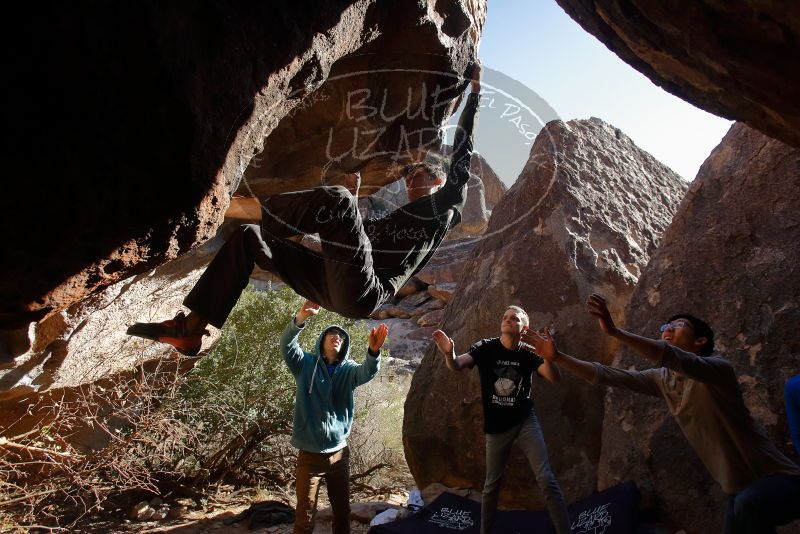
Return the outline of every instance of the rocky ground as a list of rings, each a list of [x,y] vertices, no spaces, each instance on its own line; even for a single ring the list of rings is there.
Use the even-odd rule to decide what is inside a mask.
[[[292,533],[293,524],[286,524],[250,530],[247,521],[232,522],[235,518],[249,507],[251,503],[276,500],[295,506],[294,495],[286,493],[268,493],[260,490],[248,493],[232,492],[227,493],[223,490],[209,501],[202,509],[187,509],[180,518],[158,520],[138,520],[129,518],[121,521],[111,519],[104,523],[95,523],[93,532],[138,533],[160,533],[201,534],[214,532],[237,533]],[[410,513],[406,506],[408,499],[408,491],[400,491],[367,501],[359,501],[351,503],[351,533],[356,534],[368,532],[370,522],[376,514],[391,508],[400,509],[400,516]],[[315,534],[328,534],[332,532],[331,524],[332,514],[328,504],[326,491],[324,485],[320,492],[318,513],[315,528]],[[423,502],[429,503],[436,499],[444,490],[479,501],[479,493],[473,490],[448,488],[440,484],[432,484],[421,492]],[[188,507],[193,505],[192,500],[180,500]]]
[[[203,510],[190,512],[180,519],[160,521],[135,521],[129,520],[122,524],[113,526],[113,531],[122,533],[135,532],[142,534],[149,533],[160,533],[203,534],[212,532],[239,533],[291,533],[293,529],[293,524],[285,524],[272,527],[250,530],[247,520],[233,523],[231,521],[248,508],[250,503],[238,504],[234,502],[222,503]],[[327,534],[332,532],[331,522],[332,516],[326,502],[319,503],[326,507],[320,509],[314,533]],[[369,519],[361,515],[361,521],[351,520],[351,532],[355,534],[366,533],[369,529]],[[279,500],[288,501],[285,497],[274,495],[264,495],[252,501],[257,502],[265,500]],[[359,510],[367,507],[359,503],[354,503],[353,508]],[[288,504],[295,505],[293,500]]]

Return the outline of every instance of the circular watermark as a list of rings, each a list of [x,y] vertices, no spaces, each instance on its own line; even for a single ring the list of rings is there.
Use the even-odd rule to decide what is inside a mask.
[[[457,217],[466,216],[470,202],[485,206],[487,186],[494,191],[512,186],[531,158],[534,142],[546,144],[551,154],[556,147],[544,125],[560,118],[553,108],[533,90],[501,72],[482,66],[479,96],[470,98],[472,80],[448,71],[392,66],[393,61],[381,58],[358,62],[355,69],[333,68],[325,82],[313,92],[301,87],[294,95],[300,101],[280,124],[301,133],[305,123],[324,126],[313,132],[313,140],[284,147],[269,146],[272,140],[267,138],[264,151],[250,162],[264,176],[291,182],[292,176],[280,176],[268,155],[288,153],[296,169],[306,163],[317,175],[311,188],[261,199],[262,226],[275,236],[318,234],[327,260],[363,264],[366,249],[378,263],[395,259],[413,265],[408,256],[428,257],[431,249],[452,246],[441,238]],[[554,165],[543,196],[500,228],[467,237],[476,240],[489,239],[527,217],[542,201],[556,177]],[[476,106],[477,115],[471,132],[474,154],[472,160],[453,161],[464,151],[453,143],[463,144],[470,137],[468,116]],[[257,196],[246,175],[239,189]],[[432,64],[431,57],[425,56],[418,64]],[[377,63],[381,59],[382,68],[360,68]],[[430,189],[427,182],[445,182]],[[486,217],[486,211],[477,209],[477,217]],[[361,197],[360,209],[354,209],[357,197]],[[483,200],[469,197],[484,194]],[[406,55],[401,63],[411,63]]]

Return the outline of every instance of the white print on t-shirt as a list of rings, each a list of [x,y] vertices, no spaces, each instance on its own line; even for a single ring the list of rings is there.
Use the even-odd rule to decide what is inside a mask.
[[[504,396],[492,395],[491,400],[492,404],[509,407],[512,407],[514,404],[514,400],[517,398],[513,396]]]
[[[507,366],[494,369],[494,373],[500,378],[494,383],[495,395],[492,395],[492,403],[502,406],[513,406],[522,382],[522,377],[518,371],[512,367]],[[516,362],[509,362],[497,361],[498,364],[508,363],[512,365],[520,365]]]

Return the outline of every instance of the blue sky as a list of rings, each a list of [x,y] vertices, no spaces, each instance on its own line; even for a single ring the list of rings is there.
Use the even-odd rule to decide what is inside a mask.
[[[730,127],[731,122],[706,112],[666,92],[620,59],[575,22],[552,0],[493,0],[488,3],[488,13],[480,48],[480,56],[483,64],[521,82],[548,102],[562,120],[583,119],[595,116],[621,129],[638,145],[688,180],[693,180],[699,167]]]

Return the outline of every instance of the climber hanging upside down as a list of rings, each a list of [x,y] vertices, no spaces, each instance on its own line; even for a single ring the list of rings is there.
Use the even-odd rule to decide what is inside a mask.
[[[277,275],[300,295],[330,310],[351,318],[366,318],[378,307],[391,299],[407,280],[425,266],[439,246],[449,229],[459,223],[464,204],[473,145],[472,134],[480,96],[480,66],[476,63],[472,71],[471,90],[456,130],[449,169],[423,161],[410,164],[403,171],[410,202],[378,220],[363,220],[357,206],[357,195],[342,186],[325,186],[268,197],[262,204],[260,224],[242,224],[224,244],[184,301],[191,313],[178,312],[173,319],[158,323],[136,323],[128,328],[127,334],[171,344],[184,355],[199,354],[208,323],[221,329],[248,281],[254,265]],[[314,252],[289,238],[296,236],[315,233],[320,235],[322,252]]]

